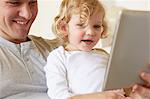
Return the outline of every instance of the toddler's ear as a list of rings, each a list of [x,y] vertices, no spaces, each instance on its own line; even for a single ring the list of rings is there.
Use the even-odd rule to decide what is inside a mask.
[[[67,23],[64,21],[60,21],[59,25],[59,29],[61,33],[65,36],[69,35],[68,34],[67,27]]]

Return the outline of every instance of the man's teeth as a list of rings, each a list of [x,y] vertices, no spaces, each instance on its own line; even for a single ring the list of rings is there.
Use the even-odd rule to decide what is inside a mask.
[[[17,23],[23,25],[27,24],[27,22],[17,21],[16,20]]]

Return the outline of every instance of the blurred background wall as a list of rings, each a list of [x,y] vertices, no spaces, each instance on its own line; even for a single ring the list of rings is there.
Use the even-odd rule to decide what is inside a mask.
[[[96,47],[102,47],[109,51],[111,46],[112,39],[116,24],[118,20],[118,12],[124,8],[128,9],[139,10],[149,10],[150,12],[150,0],[101,0],[101,3],[102,1],[106,10],[106,15],[109,29],[108,27],[108,29],[109,35],[107,39],[102,40],[98,43]],[[36,35],[36,36],[40,36],[47,39],[51,39],[55,38],[55,36],[52,32],[51,30],[51,26],[53,22],[54,17],[57,15],[61,1],[62,0],[38,0],[39,12],[37,17],[31,28],[31,30],[29,34]]]

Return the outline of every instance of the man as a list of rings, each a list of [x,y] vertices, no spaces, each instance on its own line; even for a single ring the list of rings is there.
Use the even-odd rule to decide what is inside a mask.
[[[60,44],[59,40],[50,40],[50,41],[42,39],[43,38],[32,36],[28,36],[29,31],[32,24],[36,17],[38,11],[37,4],[37,0],[0,0],[0,99],[31,99],[35,98],[38,99],[48,99],[48,97],[46,93],[47,90],[45,78],[45,74],[43,70],[43,66],[46,64],[46,59],[48,55],[49,52],[55,48]],[[94,94],[90,94],[92,98],[95,97],[98,99],[99,95],[96,93],[92,93]],[[144,87],[142,90],[148,90],[145,92],[150,92],[149,89]],[[87,99],[88,95],[83,95],[84,99]],[[79,96],[77,96],[78,98],[79,99],[83,98]],[[140,94],[144,96],[146,95],[142,94]],[[149,79],[148,77],[147,82]],[[148,93],[147,98],[149,94]]]
[[[55,40],[48,41],[41,38],[32,36],[28,36],[29,30],[31,26],[37,15],[38,10],[37,5],[37,0],[0,0],[0,99],[32,99],[35,97],[39,99],[48,99],[48,97],[46,94],[47,87],[46,86],[45,79],[45,75],[43,69],[43,67],[46,63],[46,59],[49,52],[50,51],[57,46],[58,42]]]

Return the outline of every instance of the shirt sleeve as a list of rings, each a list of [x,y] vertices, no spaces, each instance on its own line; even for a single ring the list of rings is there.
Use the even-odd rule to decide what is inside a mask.
[[[71,96],[72,96],[72,94],[69,90],[67,76],[65,65],[65,59],[63,55],[61,55],[62,53],[61,54],[56,51],[52,51],[49,55],[47,59],[47,63],[45,67],[44,68],[44,69],[46,73],[47,82],[48,90],[48,94],[51,99],[66,99]]]

